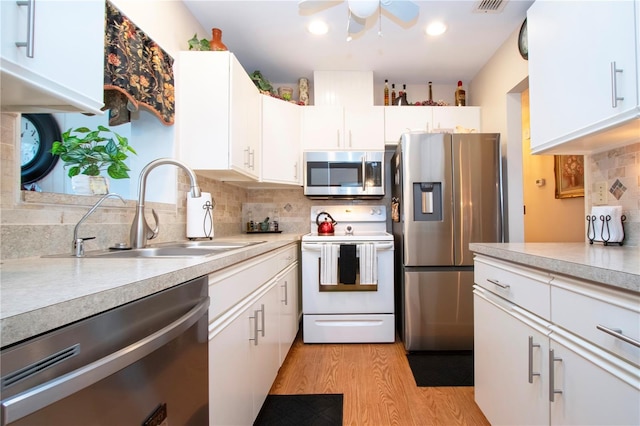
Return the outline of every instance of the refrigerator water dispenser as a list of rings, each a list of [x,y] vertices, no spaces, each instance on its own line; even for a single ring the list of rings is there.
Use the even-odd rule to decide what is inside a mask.
[[[442,221],[442,186],[441,182],[413,182],[413,195],[414,221]]]

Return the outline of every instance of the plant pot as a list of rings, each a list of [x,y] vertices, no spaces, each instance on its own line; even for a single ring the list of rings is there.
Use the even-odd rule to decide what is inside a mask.
[[[103,176],[90,176],[81,174],[71,177],[72,188],[75,195],[101,195],[109,193],[109,182],[107,178]]]

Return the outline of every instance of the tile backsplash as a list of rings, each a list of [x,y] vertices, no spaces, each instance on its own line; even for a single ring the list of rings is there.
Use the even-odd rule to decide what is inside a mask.
[[[605,183],[607,199],[604,205],[622,206],[623,213],[626,217],[624,224],[625,236],[624,245],[638,246],[640,242],[640,141],[618,148],[592,155],[588,157],[591,186],[587,203],[587,213],[589,213],[594,203],[595,186],[600,183]]]

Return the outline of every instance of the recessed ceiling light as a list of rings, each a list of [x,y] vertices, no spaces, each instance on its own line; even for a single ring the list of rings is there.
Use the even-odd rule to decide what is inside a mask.
[[[437,36],[443,34],[447,29],[446,25],[441,22],[437,21],[428,25],[426,29],[426,33],[429,35],[433,36]]]
[[[316,35],[323,35],[327,33],[328,31],[328,27],[326,23],[322,21],[316,20],[317,21],[312,21],[308,26],[308,31]]]

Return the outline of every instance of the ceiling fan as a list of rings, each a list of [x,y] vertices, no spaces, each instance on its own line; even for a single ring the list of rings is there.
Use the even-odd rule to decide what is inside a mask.
[[[419,8],[415,3],[403,0],[346,0],[349,10],[348,34],[355,34],[365,29],[366,19],[378,12],[383,10],[402,21],[409,22],[418,16]],[[298,5],[301,10],[310,11],[312,12],[330,7],[342,2],[343,1],[319,0],[299,0]]]

